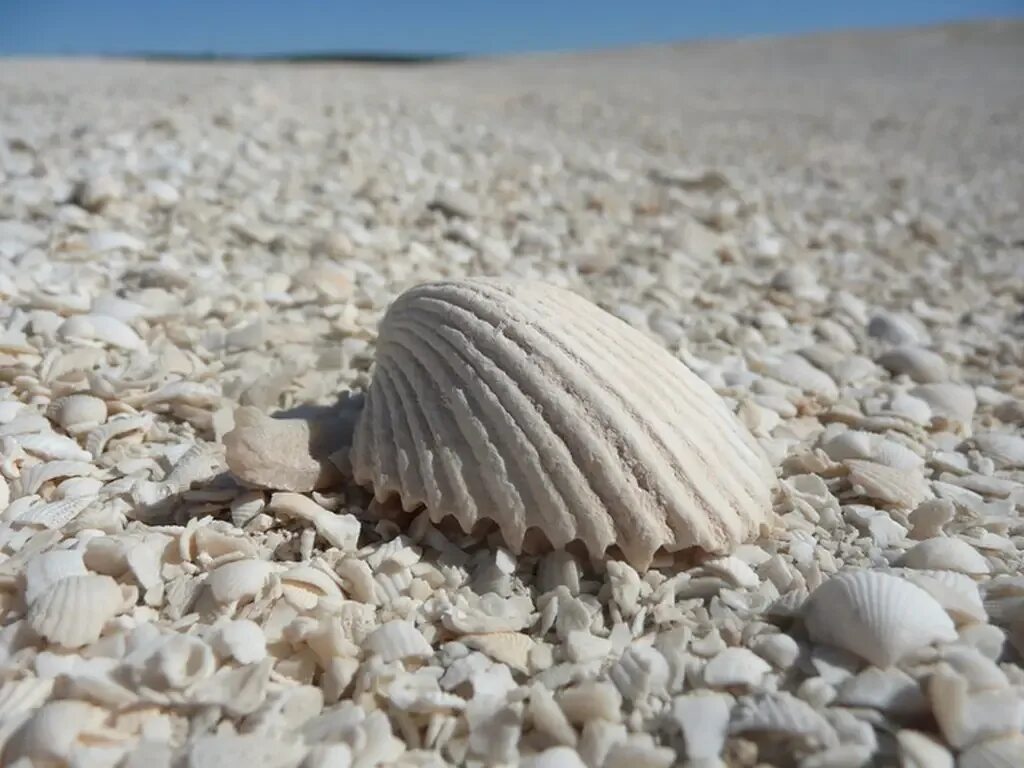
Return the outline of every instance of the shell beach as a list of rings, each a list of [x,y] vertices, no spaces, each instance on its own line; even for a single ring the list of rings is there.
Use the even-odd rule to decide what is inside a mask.
[[[86,767],[585,766],[589,768],[923,766],[1024,766],[1024,91],[1020,85],[1024,25],[994,23],[432,64],[422,67],[12,60],[0,68],[0,645],[0,765]]]

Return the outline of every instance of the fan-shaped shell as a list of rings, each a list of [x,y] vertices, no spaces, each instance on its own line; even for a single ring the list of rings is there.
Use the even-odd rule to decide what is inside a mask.
[[[92,643],[98,639],[106,623],[117,615],[123,605],[123,596],[117,583],[111,577],[93,574],[67,576],[58,581],[33,601],[28,610],[28,621],[33,630],[50,641],[69,648],[76,648]]]
[[[804,605],[804,618],[811,640],[843,648],[880,667],[889,667],[911,652],[934,642],[953,642],[957,637],[953,622],[940,605],[924,590],[914,584],[895,576],[876,572],[857,570],[840,573],[819,586]]]
[[[373,486],[378,500],[397,494],[408,511],[424,504],[435,521],[450,513],[467,530],[481,517],[494,519],[512,550],[519,551],[528,528],[537,527],[556,548],[578,537],[595,556],[616,543],[629,561],[645,566],[660,547],[673,551],[693,546],[724,553],[757,531],[768,518],[774,474],[759,446],[710,387],[655,342],[575,294],[546,284],[488,279],[425,283],[395,300],[383,320],[377,347],[377,366],[354,437],[351,464],[356,482]]]

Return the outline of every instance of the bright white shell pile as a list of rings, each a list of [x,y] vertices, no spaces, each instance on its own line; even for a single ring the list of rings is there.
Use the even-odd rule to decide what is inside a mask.
[[[1018,27],[997,25],[798,41],[748,41],[595,55],[396,68],[4,61],[0,79],[0,765],[133,768],[467,766],[953,766],[987,768],[1024,765],[1024,523],[1024,348],[1021,331],[1024,150]],[[498,425],[518,411],[479,388],[448,387],[476,363],[496,398],[526,393],[543,408],[545,427],[575,450],[536,452],[457,416],[484,413]],[[740,517],[728,512],[764,470],[731,424],[734,413],[780,480],[770,536]],[[507,544],[537,522],[559,541],[577,534],[599,552],[611,535],[633,544],[626,559]],[[577,520],[543,482],[502,493],[507,475],[585,478],[561,492],[595,491],[594,520]],[[565,304],[586,299],[633,327],[627,351],[613,349],[603,314],[580,326],[559,321]],[[453,330],[423,323],[426,300],[446,314],[454,300],[471,309],[459,352],[445,352]],[[334,403],[340,391],[370,392],[354,467],[331,437],[350,431],[360,397]],[[449,482],[435,484],[408,440],[416,426],[465,439],[424,441]],[[545,283],[532,303],[464,278],[485,276]],[[722,496],[704,519],[725,529],[700,532],[686,494],[711,487]],[[467,498],[504,530],[431,519],[431,493],[464,522],[473,522]],[[426,511],[412,513],[348,480],[356,472]],[[544,371],[514,349],[542,350],[553,390],[539,386]],[[520,386],[515,390],[486,359],[512,361]],[[692,456],[732,468],[700,477]],[[381,321],[398,295],[423,282],[391,318]],[[721,553],[666,553],[694,541]],[[370,385],[375,358],[393,386]],[[683,383],[678,400],[662,393],[667,376]],[[267,423],[276,410],[313,420]]]
[[[635,566],[646,567],[659,547],[671,551],[697,546],[712,552],[727,552],[767,523],[775,477],[758,445],[712,389],[651,339],[571,292],[536,282],[477,279],[424,284],[399,296],[382,321],[373,378],[354,437],[351,461],[356,482],[373,486],[378,501],[397,493],[407,511],[425,505],[434,523],[451,513],[468,532],[481,517],[495,520],[512,552],[519,553],[528,528],[536,528],[557,548],[579,538],[595,558],[614,543]]]

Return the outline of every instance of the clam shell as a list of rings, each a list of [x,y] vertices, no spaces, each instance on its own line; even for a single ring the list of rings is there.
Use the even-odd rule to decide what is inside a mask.
[[[1024,737],[1019,734],[1015,734],[1001,738],[981,742],[962,752],[958,761],[959,768],[1018,768],[1024,764]]]
[[[30,605],[53,585],[66,577],[86,574],[87,570],[83,561],[83,554],[81,550],[52,550],[35,555],[29,559],[24,571],[24,579],[25,583],[24,598],[26,604]]]
[[[65,429],[72,432],[78,432],[97,426],[106,420],[108,412],[106,402],[98,397],[86,394],[72,394],[52,401],[47,408],[47,416]]]
[[[990,572],[989,562],[974,547],[960,539],[948,537],[935,537],[916,544],[901,557],[898,564],[908,568],[928,570],[947,570],[972,575],[983,575]]]
[[[804,606],[804,620],[812,640],[841,648],[857,655],[880,667],[889,667],[911,652],[934,642],[953,642],[957,637],[953,622],[942,607],[925,590],[899,577],[877,572],[859,570],[843,572],[826,581],[811,594]]]
[[[368,652],[378,654],[385,662],[389,662],[411,657],[427,658],[433,654],[433,650],[423,635],[412,623],[401,620],[392,620],[382,625],[368,635],[363,642],[363,648]]]
[[[512,550],[519,552],[527,529],[535,526],[557,548],[579,538],[595,557],[616,543],[629,561],[645,566],[660,547],[673,551],[693,546],[723,553],[755,533],[768,520],[774,474],[759,446],[711,388],[652,340],[574,294],[542,283],[472,279],[427,283],[405,293],[392,304],[381,325],[374,376],[355,433],[351,457],[355,481],[372,486],[379,501],[397,494],[408,511],[425,504],[435,521],[452,514],[467,531],[483,516],[495,520]]]
[[[68,648],[80,647],[97,641],[105,624],[120,612],[124,600],[117,582],[109,576],[88,574],[70,576],[60,579],[44,592],[29,606],[27,618],[33,630],[48,640]]]

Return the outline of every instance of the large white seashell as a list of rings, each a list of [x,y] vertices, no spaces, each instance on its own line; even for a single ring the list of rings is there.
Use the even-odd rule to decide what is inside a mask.
[[[948,570],[973,575],[983,575],[990,572],[989,562],[974,547],[960,539],[948,537],[935,537],[916,544],[901,557],[899,564],[908,568],[930,570]]]
[[[912,509],[926,499],[931,498],[932,494],[928,484],[919,472],[898,469],[874,462],[857,459],[852,459],[844,461],[850,471],[849,475],[850,483],[857,492],[867,497],[900,507]]]
[[[851,570],[836,575],[817,588],[804,605],[804,620],[812,640],[841,648],[857,655],[880,667],[893,665],[910,652],[935,642],[953,642],[957,637],[953,622],[940,605],[924,590],[910,582],[888,574],[861,570]]]
[[[37,598],[29,607],[27,616],[30,625],[35,632],[54,643],[70,648],[81,647],[97,640],[105,624],[120,612],[123,602],[123,597],[117,582],[109,576],[87,574],[68,576],[59,580]]]
[[[377,347],[377,367],[356,429],[351,457],[356,482],[373,486],[378,500],[397,494],[408,511],[425,504],[435,522],[450,513],[468,530],[481,517],[494,518],[510,547],[518,553],[527,529],[537,527],[557,548],[578,537],[595,556],[615,543],[632,562],[646,565],[660,546],[672,551],[695,546],[722,553],[753,534],[768,520],[774,474],[759,447],[717,395],[693,373],[654,342],[575,294],[542,283],[474,279],[423,284],[398,297],[384,318]]]

